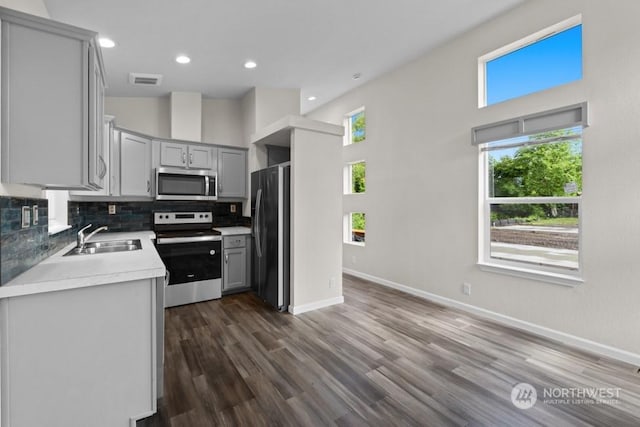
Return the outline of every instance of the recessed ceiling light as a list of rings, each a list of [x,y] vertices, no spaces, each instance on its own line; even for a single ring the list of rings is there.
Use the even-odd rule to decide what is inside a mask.
[[[112,40],[108,38],[99,38],[99,40],[98,40],[101,47],[106,48],[112,48],[115,46],[115,42]]]
[[[186,64],[190,63],[191,59],[188,56],[184,55],[179,55],[181,56],[177,56],[175,60],[179,63],[182,64]]]
[[[315,101],[317,98],[314,96],[310,96],[306,99],[308,99],[308,101]]]
[[[253,69],[257,67],[257,63],[255,61],[249,60],[244,63],[244,67],[248,69]]]

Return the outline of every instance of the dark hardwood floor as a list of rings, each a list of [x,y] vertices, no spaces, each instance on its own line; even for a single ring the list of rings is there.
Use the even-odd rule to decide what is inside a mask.
[[[583,352],[546,339],[431,303],[419,298],[345,275],[344,280],[345,303],[296,316],[272,311],[251,294],[239,294],[216,300],[166,310],[165,367],[165,395],[155,416],[139,422],[138,426],[213,426],[218,425],[275,426],[361,426],[366,425],[465,426],[559,426],[563,425],[640,426],[640,375],[637,367]],[[616,400],[597,404],[586,400],[584,395],[573,394],[580,402],[544,402],[544,388],[563,394],[605,389],[618,394]],[[529,409],[518,409],[511,401],[513,386],[523,382],[533,385],[538,393],[537,403]]]

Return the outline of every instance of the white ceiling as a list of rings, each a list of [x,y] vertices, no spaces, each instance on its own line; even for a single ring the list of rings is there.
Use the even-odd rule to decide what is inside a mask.
[[[101,36],[112,38],[118,44],[112,49],[103,49],[109,96],[163,96],[173,91],[195,91],[212,98],[237,98],[253,87],[300,88],[302,112],[307,112],[365,82],[417,57],[445,41],[518,4],[523,0],[81,0],[44,0],[51,18],[99,32]],[[161,87],[136,87],[128,83],[129,72],[163,74]],[[193,61],[187,65],[176,64],[175,56],[186,53]],[[254,59],[259,65],[255,70],[243,69],[243,63],[248,59]],[[361,78],[355,81],[352,77],[354,73],[361,73]],[[306,100],[312,94],[318,99],[313,102]]]

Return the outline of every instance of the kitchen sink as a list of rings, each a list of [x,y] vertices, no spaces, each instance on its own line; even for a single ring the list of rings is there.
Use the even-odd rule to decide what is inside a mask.
[[[138,239],[132,239],[128,240],[87,242],[83,247],[75,247],[68,252],[63,256],[76,255],[85,255],[132,251],[141,249],[141,241]]]

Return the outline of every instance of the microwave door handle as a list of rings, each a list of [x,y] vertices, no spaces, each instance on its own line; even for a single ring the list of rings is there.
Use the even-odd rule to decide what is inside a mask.
[[[205,176],[205,195],[207,196],[209,195],[210,183],[210,178],[207,174],[207,176]]]
[[[257,256],[261,258],[262,256],[261,242],[260,221],[260,217],[262,197],[262,189],[257,189],[256,210],[256,214],[254,226],[255,233],[256,239],[256,248]]]

